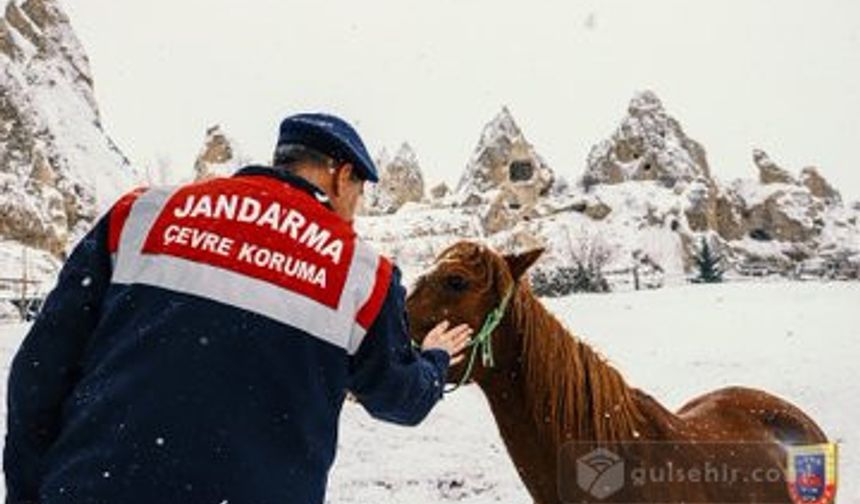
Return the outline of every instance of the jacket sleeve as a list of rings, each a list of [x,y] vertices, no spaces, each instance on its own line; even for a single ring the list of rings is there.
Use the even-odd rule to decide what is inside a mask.
[[[56,286],[47,298],[40,312],[14,357],[9,374],[7,404],[7,428],[4,451],[4,468],[7,494],[6,503],[15,504],[37,501],[41,463],[44,455],[58,435],[60,414],[63,403],[78,379],[80,359],[99,318],[103,296],[109,284],[112,266],[108,247],[109,217],[105,216],[97,224],[78,244],[60,272]]]
[[[395,266],[382,308],[366,334],[356,353],[351,359],[350,389],[366,410],[375,418],[403,425],[418,425],[442,396],[450,356],[443,350],[416,351],[413,347],[405,311],[405,290],[400,283],[400,272]]]

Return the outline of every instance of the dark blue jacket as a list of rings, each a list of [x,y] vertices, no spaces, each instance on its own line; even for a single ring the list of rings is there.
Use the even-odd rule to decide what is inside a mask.
[[[341,279],[344,293],[353,288],[369,294],[360,304],[353,336],[339,340],[341,310],[352,310],[347,293],[336,300],[312,289],[339,283],[333,265],[321,280],[313,268],[290,279],[306,293],[297,295],[280,262],[272,266],[272,253],[245,254],[242,265],[216,262],[216,251],[238,261],[238,242],[247,239],[324,265],[349,257],[320,230],[328,225],[332,234],[350,239],[317,189],[283,173],[260,167],[242,169],[234,177],[188,186],[193,194],[235,193],[281,204],[280,217],[288,216],[287,204],[321,227],[289,236],[292,224],[255,222],[234,216],[224,199],[220,222],[198,205],[193,221],[178,205],[169,210],[170,201],[181,203],[177,191],[159,199],[152,189],[126,196],[82,239],[63,268],[56,285],[14,359],[8,383],[8,422],[4,458],[8,503],[208,503],[323,503],[327,476],[335,454],[339,415],[347,389],[376,418],[407,425],[418,424],[441,396],[449,355],[439,350],[418,353],[411,348],[399,271],[379,257],[375,275],[363,273],[359,280],[369,284],[384,278],[386,284],[364,288],[357,280]],[[185,216],[189,226],[233,238],[232,249],[213,239],[207,251],[175,248],[194,239],[165,228],[163,244],[158,244],[161,220]],[[361,273],[357,261],[374,257],[362,244],[353,250],[350,275]],[[145,244],[138,248],[135,234],[151,225]],[[278,241],[266,241],[264,233],[283,232]],[[320,326],[320,335],[307,329]]]

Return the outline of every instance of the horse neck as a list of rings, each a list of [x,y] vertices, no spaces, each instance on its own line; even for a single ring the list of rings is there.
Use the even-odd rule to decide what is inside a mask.
[[[510,308],[493,339],[502,357],[499,368],[487,372],[478,383],[487,396],[503,435],[519,429],[539,433],[539,438],[556,446],[568,440],[607,442],[638,438],[642,417],[634,391],[628,387],[619,373],[588,345],[574,338],[553,315],[547,311],[525,284],[518,288]]]

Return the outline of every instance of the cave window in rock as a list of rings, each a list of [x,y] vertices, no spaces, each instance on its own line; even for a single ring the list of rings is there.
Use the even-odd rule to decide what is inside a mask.
[[[674,231],[678,231],[678,230],[680,226],[679,222],[676,220],[672,220],[671,223],[671,230]]]
[[[646,171],[650,171],[651,167],[651,164],[649,163],[645,163],[643,167],[644,170]]]
[[[757,228],[750,231],[749,236],[753,239],[759,241],[770,241],[772,238],[769,232],[761,228]]]
[[[513,161],[509,167],[509,177],[512,182],[531,180],[534,172],[534,167],[530,161]]]
[[[512,210],[519,210],[522,206],[520,203],[516,202],[509,202],[508,204],[508,208]]]

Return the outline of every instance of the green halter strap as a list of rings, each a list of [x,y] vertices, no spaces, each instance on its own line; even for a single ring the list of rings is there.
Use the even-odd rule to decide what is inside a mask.
[[[488,314],[480,330],[476,336],[472,338],[468,345],[472,347],[469,358],[466,370],[458,383],[454,386],[448,389],[444,390],[444,393],[450,393],[456,390],[469,381],[473,371],[476,358],[479,352],[481,353],[482,361],[483,366],[493,368],[495,364],[492,348],[492,334],[501,322],[505,314],[507,306],[514,290],[514,286],[511,286],[506,293],[497,307]]]

